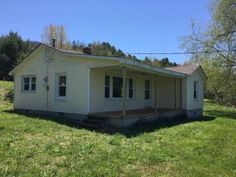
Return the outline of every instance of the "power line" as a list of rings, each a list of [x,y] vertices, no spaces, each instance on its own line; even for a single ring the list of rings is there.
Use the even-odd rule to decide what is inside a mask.
[[[125,52],[126,54],[135,55],[187,55],[200,54],[204,54],[219,53],[223,53],[236,52],[236,50],[230,50],[226,51],[218,50],[216,51],[206,51],[192,52],[194,51],[190,52],[133,52],[131,53]]]

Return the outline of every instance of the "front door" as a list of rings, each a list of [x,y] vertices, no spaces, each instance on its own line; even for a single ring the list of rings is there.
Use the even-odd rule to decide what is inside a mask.
[[[150,95],[151,97],[150,93],[151,95],[150,87],[151,89],[150,84],[150,80],[145,80],[145,85],[144,96],[145,102],[144,100],[144,105],[146,108],[150,108],[151,106],[151,102]]]

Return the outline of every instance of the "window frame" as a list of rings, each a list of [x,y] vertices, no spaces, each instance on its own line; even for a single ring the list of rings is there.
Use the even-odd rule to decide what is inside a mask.
[[[35,93],[37,89],[37,79],[36,75],[32,75],[33,74],[29,75],[23,75],[22,78],[22,84],[21,88],[22,92],[27,93]],[[25,83],[25,79],[29,79],[29,82],[27,83]],[[25,86],[26,85],[28,85],[28,89],[26,91]],[[34,83],[32,82],[33,78],[35,78],[35,82]],[[32,89],[33,87],[31,86],[35,85],[35,87],[34,87],[35,89]]]
[[[109,91],[110,95],[109,93],[109,97],[105,97],[105,90],[106,88],[105,83],[105,79],[104,82],[104,99],[114,99],[114,100],[118,99],[118,100],[123,98],[122,96],[120,97],[113,97],[113,87],[114,89],[113,80],[114,77],[121,78],[122,80],[122,85],[123,83],[123,77],[119,74],[109,74],[105,73],[104,77],[104,80],[106,76],[108,76],[110,79],[110,83],[109,81],[110,86]],[[127,77],[126,80],[126,99],[135,99],[135,83],[134,78],[130,77]],[[132,79],[133,83],[133,97],[131,98],[129,98],[129,80]]]
[[[56,76],[56,84],[55,82],[56,90],[56,99],[59,100],[65,100],[67,96],[67,87],[68,81],[67,74],[65,73],[57,73]],[[65,89],[65,96],[61,96],[59,95],[60,93],[60,87],[63,87],[61,86],[60,85],[60,77],[64,77],[66,78],[65,83],[65,87],[64,85]]]
[[[134,99],[134,79],[132,78],[128,78],[127,81],[127,89],[126,93],[128,93],[126,95],[128,99]],[[132,90],[132,97],[130,97],[130,90]],[[132,81],[132,87],[130,87],[130,81]]]
[[[37,82],[36,76],[32,76],[30,79],[31,83],[30,85],[31,91],[34,91],[32,92],[36,91],[36,86],[37,86],[36,82]],[[33,78],[35,78],[34,84],[33,82]],[[33,89],[33,84],[34,85],[35,85],[33,90],[32,87]]]
[[[193,84],[193,97],[194,101],[198,101],[199,93],[199,82],[198,81],[194,81]]]
[[[111,79],[110,75],[105,75],[104,86],[104,97],[106,98],[110,98],[111,96]],[[108,89],[108,97],[106,94],[106,89]],[[108,78],[108,83],[107,85],[106,78]]]
[[[122,94],[123,84],[123,78],[119,76],[112,76],[112,91],[111,95],[112,93],[112,98],[116,99],[120,99],[123,98],[123,94],[122,96],[123,92]],[[119,97],[114,97],[114,78],[118,78],[121,79],[121,96]]]
[[[145,79],[144,82],[144,100],[151,100],[151,81],[149,79]],[[146,83],[148,80],[149,84],[149,88],[147,90],[146,86]],[[149,98],[146,97],[146,92],[150,93],[148,94],[149,96]]]

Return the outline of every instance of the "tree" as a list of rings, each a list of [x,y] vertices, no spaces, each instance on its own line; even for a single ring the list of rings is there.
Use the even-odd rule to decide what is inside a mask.
[[[133,56],[128,57],[122,50],[118,49],[117,49],[109,43],[107,42],[94,42],[90,44],[88,44],[88,47],[90,47],[93,55],[104,56],[109,56],[129,58],[131,57],[136,58]]]
[[[30,51],[32,46],[31,47],[30,41],[23,41],[21,37],[15,32],[9,32],[9,34],[4,36],[1,36],[0,39],[0,79],[3,80],[9,80],[10,78],[8,75],[9,71],[17,64],[20,62],[25,55],[27,53]]]
[[[45,27],[43,32],[41,36],[42,42],[51,46],[52,46],[52,39],[56,39],[56,47],[62,49],[66,49],[70,48],[70,45],[68,39],[67,41],[67,36],[63,25],[59,25],[59,26],[51,24]]]
[[[152,59],[147,57],[145,57],[143,61],[144,64],[152,65],[154,66],[166,68],[164,67],[173,67],[178,65],[174,62],[173,63],[169,61],[169,59],[167,57],[160,60],[156,58]]]
[[[203,64],[202,65],[205,71],[208,76],[208,81],[206,85],[206,91],[209,95],[213,95],[213,99],[219,102],[227,104],[232,104],[236,105],[236,97],[235,99],[236,91],[236,4],[235,0],[216,0],[212,5],[211,11],[212,21],[207,30],[203,31],[199,28],[197,29],[195,24],[193,22],[192,29],[192,34],[184,37],[183,40],[184,41],[182,46],[188,51],[197,52],[191,57],[191,62]]]
[[[142,62],[145,64],[152,65],[153,63],[151,59],[147,57],[146,56]]]

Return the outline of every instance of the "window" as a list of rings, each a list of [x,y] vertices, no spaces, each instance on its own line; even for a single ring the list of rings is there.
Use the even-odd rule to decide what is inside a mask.
[[[145,100],[149,100],[150,98],[150,81],[149,80],[145,80]]]
[[[105,75],[105,81],[104,86],[105,84],[104,94],[105,98],[122,98],[123,94],[123,79],[122,77],[118,77],[114,76]],[[127,98],[134,98],[134,83],[133,79],[127,79],[126,82],[127,84],[126,89],[125,89],[127,94]]]
[[[31,77],[31,90],[34,91],[36,90],[36,77]]]
[[[198,99],[198,81],[194,81],[194,87],[193,96],[195,101],[199,100]]]
[[[66,96],[66,75],[60,75],[58,76],[57,85],[57,98],[65,98]]]
[[[107,76],[106,74],[105,79],[105,98],[109,98],[110,96],[110,76]]]
[[[23,90],[25,91],[29,91],[30,89],[30,77],[24,77],[23,80]]]
[[[128,98],[133,98],[134,96],[133,89],[134,85],[133,87],[134,83],[133,85],[133,79],[128,79]]]
[[[122,96],[122,92],[123,82],[123,78],[117,77],[113,77],[113,97],[116,98],[121,98]]]
[[[24,91],[36,91],[36,77],[34,76],[24,76],[23,79],[23,88],[22,86],[23,90]]]

